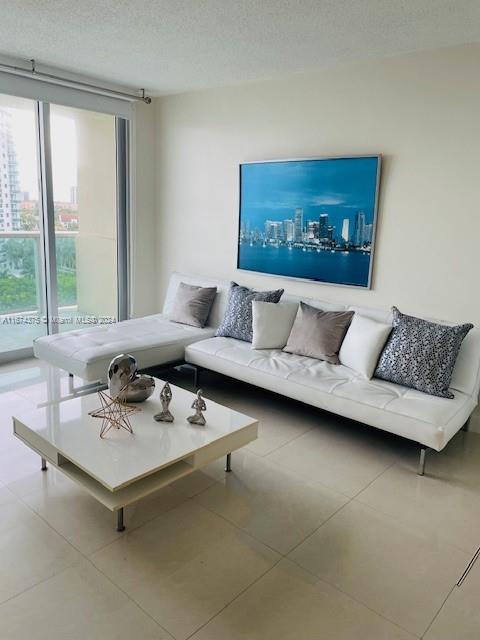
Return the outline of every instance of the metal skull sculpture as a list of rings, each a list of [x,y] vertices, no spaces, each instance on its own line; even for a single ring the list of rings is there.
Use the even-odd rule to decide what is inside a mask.
[[[108,372],[110,396],[117,397],[126,402],[142,402],[152,395],[155,387],[155,383],[153,378],[149,376],[137,374],[138,370],[137,363],[134,357],[128,354],[120,354],[111,361]]]

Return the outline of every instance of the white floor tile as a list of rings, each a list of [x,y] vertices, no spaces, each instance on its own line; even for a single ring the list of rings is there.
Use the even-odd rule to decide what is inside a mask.
[[[37,640],[130,640],[134,638],[140,640],[172,640],[171,636],[156,623],[89,563],[83,561],[0,606],[0,637],[4,640],[26,640],[31,638]]]
[[[400,440],[358,424],[335,418],[326,417],[319,412],[321,421],[316,427],[270,454],[267,458],[309,480],[323,484],[350,497],[354,496],[363,489],[379,475],[392,465],[399,453],[395,449],[395,444],[400,450],[403,446]]]
[[[480,592],[480,566],[477,562],[460,587],[455,586],[430,628],[424,636],[425,640],[477,640],[480,636],[480,608],[479,604]]]
[[[480,545],[480,485],[479,480],[480,458],[480,437],[476,434],[462,434],[455,437],[443,452],[431,452],[427,453],[426,476],[419,476],[415,473],[417,458],[413,454],[410,463],[396,464],[389,469],[357,496],[358,500],[395,518],[417,530],[423,530],[435,540],[442,540],[471,554]]]
[[[46,473],[36,472],[43,480],[43,486],[32,492],[24,495],[23,500],[51,526],[80,551],[87,555],[118,539],[120,534],[116,531],[114,514],[92,497],[82,488],[63,476],[51,467]],[[138,502],[125,508],[125,524],[128,531],[132,530],[185,501],[187,497],[172,487],[165,488]]]
[[[468,555],[427,535],[423,535],[391,518],[354,501],[344,507],[288,556],[295,562],[413,634],[421,636],[425,631],[461,573],[468,559]]]
[[[237,452],[233,458],[234,473],[224,474],[224,482],[218,482],[195,498],[200,504],[217,513],[266,544],[283,554],[287,553],[310,534],[347,501],[346,497],[317,483],[308,482],[284,468],[270,462],[264,458],[241,452]]]
[[[179,640],[187,637],[217,613],[243,590],[275,564],[279,558],[277,554],[217,516],[190,501],[125,536],[91,556],[94,564],[156,620]]]
[[[0,530],[0,602],[3,602],[40,582],[62,571],[80,559],[78,552],[38,517],[16,499],[5,502],[1,505]]]
[[[192,640],[307,640],[410,640],[414,637],[339,591],[314,577],[287,560],[283,560],[240,596],[209,623],[193,636]]]

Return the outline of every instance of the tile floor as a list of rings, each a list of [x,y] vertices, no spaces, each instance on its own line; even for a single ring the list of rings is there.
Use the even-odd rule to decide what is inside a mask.
[[[125,510],[127,530],[119,535],[113,528],[113,515],[53,468],[41,474],[38,457],[11,435],[11,416],[17,409],[43,401],[48,386],[64,392],[67,380],[34,360],[0,366],[0,639],[5,640],[114,640],[140,639],[249,640],[387,640],[421,638],[428,640],[472,640],[480,637],[480,560],[460,588],[454,585],[480,543],[480,434],[460,432],[442,454],[429,454],[425,478],[416,476],[417,448],[410,442],[206,372],[202,381],[206,395],[260,419],[259,439],[232,457],[234,473],[225,475],[221,460]],[[168,379],[184,386],[192,384],[189,371],[172,372]]]

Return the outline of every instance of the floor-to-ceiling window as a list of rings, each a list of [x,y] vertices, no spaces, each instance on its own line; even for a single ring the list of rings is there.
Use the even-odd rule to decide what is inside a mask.
[[[118,120],[112,115],[0,95],[0,359],[11,359],[28,353],[35,338],[49,333],[118,320],[118,286],[126,288],[126,282],[119,282],[118,273],[124,273],[125,247],[119,247],[119,238],[125,238],[125,229],[119,231],[119,224],[125,224],[125,219],[118,216],[119,211],[117,173],[119,162],[117,142]]]
[[[42,222],[40,213],[36,109],[36,102],[26,99],[0,95],[0,352],[16,352],[30,347],[34,338],[45,334],[47,329],[42,320],[45,314],[44,295],[45,282],[42,257],[43,253]]]

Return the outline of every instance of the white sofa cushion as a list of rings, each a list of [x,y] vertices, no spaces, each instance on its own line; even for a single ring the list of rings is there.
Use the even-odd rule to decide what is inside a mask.
[[[392,329],[392,325],[379,322],[355,313],[340,350],[339,355],[340,362],[344,365],[356,371],[365,378],[371,379],[373,374],[381,352]]]
[[[257,349],[262,349],[283,348],[286,344],[292,328],[299,305],[295,302],[291,303],[276,303],[254,300],[252,303],[252,327],[253,333],[252,344],[252,348]]]
[[[34,342],[34,352],[35,356],[78,376],[87,381],[105,380],[109,363],[114,356],[123,353],[128,353],[136,357],[139,369],[183,359],[185,346],[195,341],[211,337],[216,331],[212,328],[197,328],[172,322],[159,314],[113,324],[97,326],[38,338]]]
[[[436,450],[441,450],[466,421],[476,404],[476,400],[469,395],[459,392],[451,399],[435,397],[401,386],[376,379],[366,380],[354,371],[342,365],[334,365],[311,358],[286,353],[279,350],[252,350],[249,344],[230,338],[216,337],[189,345],[184,353],[186,361],[221,373],[358,421],[383,429],[421,443]]]

